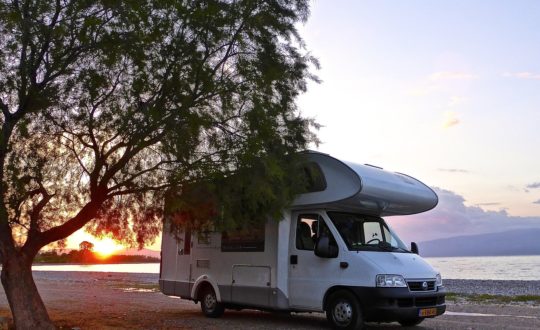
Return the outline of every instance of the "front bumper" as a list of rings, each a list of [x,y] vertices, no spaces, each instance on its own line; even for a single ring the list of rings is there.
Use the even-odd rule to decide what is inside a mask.
[[[391,288],[353,287],[352,290],[358,298],[363,308],[365,321],[380,322],[389,322],[414,319],[419,318],[420,309],[435,308],[437,314],[428,317],[434,317],[443,314],[446,309],[445,299],[446,289],[442,287],[437,288],[437,291],[411,291],[407,288]]]

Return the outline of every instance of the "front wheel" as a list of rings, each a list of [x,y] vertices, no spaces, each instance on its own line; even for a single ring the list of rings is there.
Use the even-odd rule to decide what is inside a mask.
[[[399,321],[400,324],[404,327],[412,327],[417,325],[421,323],[424,319],[422,318],[415,318],[411,319],[408,319]]]
[[[220,317],[224,312],[224,308],[223,304],[218,302],[216,295],[212,287],[206,285],[202,290],[200,297],[201,305],[201,309],[204,315],[208,317],[215,318]]]
[[[342,290],[332,293],[328,300],[326,311],[326,315],[328,320],[334,329],[363,329],[363,317],[359,302],[355,296],[351,292]]]

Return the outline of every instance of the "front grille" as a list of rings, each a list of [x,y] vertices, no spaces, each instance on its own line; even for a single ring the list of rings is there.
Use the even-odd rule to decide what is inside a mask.
[[[431,280],[432,281],[407,281],[408,286],[410,291],[435,291],[435,281]]]
[[[417,307],[420,307],[433,306],[437,305],[437,297],[416,297],[415,299],[415,303]]]
[[[408,298],[388,299],[386,302],[378,304],[381,306],[394,306],[396,305],[401,308],[414,307],[424,307],[435,306],[444,304],[444,296],[431,296],[429,297],[420,297]]]
[[[412,298],[400,298],[402,299],[397,299],[397,303],[398,307],[412,307],[414,306],[414,302]]]

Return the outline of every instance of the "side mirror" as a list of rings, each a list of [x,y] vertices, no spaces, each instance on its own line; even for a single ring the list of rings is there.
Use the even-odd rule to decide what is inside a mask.
[[[419,251],[417,243],[413,242],[411,244],[411,252],[412,252],[419,255]]]
[[[323,258],[334,258],[338,256],[338,250],[336,246],[330,245],[330,241],[329,237],[325,236],[321,236],[318,240],[315,247],[314,252],[316,256]]]

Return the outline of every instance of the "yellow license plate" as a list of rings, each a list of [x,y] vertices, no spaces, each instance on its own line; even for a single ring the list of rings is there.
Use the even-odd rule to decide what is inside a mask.
[[[419,312],[419,317],[425,317],[436,316],[437,314],[437,308],[429,308],[425,309],[420,309]]]

